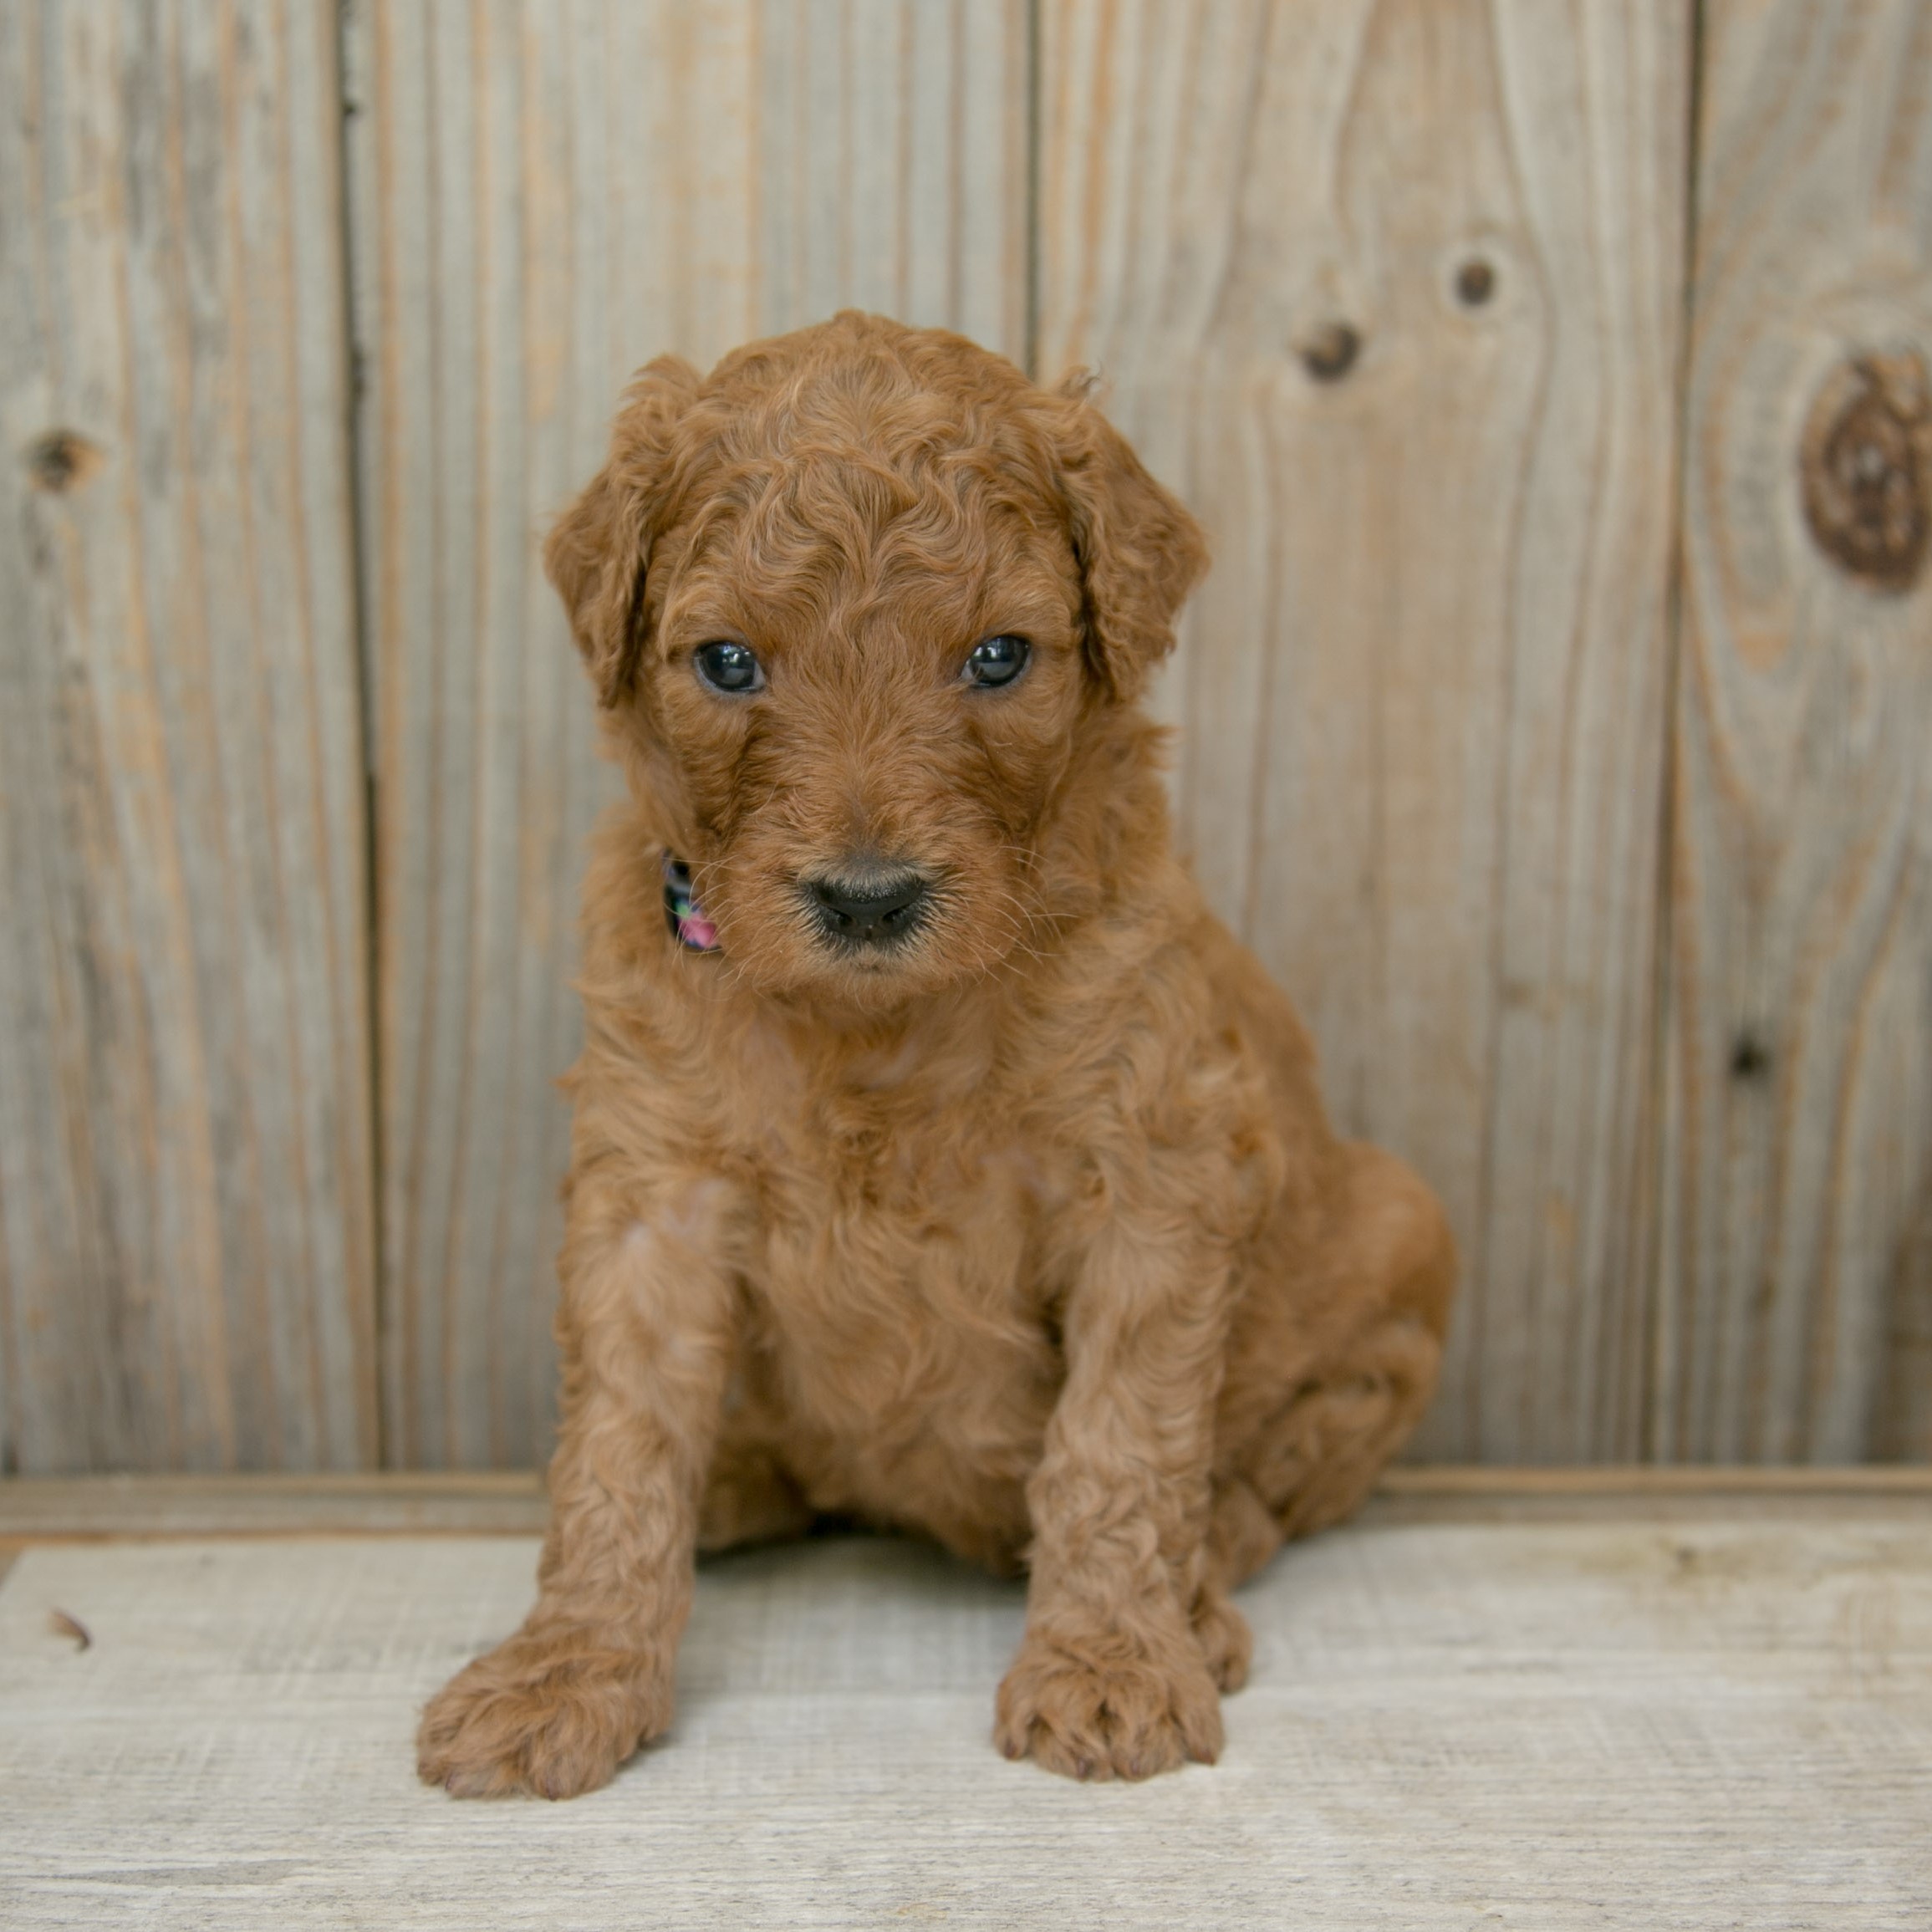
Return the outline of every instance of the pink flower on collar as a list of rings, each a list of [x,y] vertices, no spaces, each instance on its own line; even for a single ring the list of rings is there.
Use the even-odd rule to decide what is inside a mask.
[[[719,945],[716,927],[700,906],[692,884],[689,865],[666,852],[662,855],[665,908],[669,930],[680,945],[690,951],[706,952],[718,950]]]

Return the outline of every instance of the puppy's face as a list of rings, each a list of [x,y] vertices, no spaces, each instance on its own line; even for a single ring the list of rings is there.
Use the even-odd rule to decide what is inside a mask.
[[[546,552],[638,791],[693,878],[726,957],[752,984],[866,1009],[885,1007],[987,971],[1041,930],[1041,836],[1082,780],[1082,750],[1135,695],[1203,558],[1198,532],[1097,414],[1073,398],[1037,391],[1010,365],[957,338],[852,315],[737,354],[702,383],[683,364],[655,364],[631,392],[607,468],[562,520]]]

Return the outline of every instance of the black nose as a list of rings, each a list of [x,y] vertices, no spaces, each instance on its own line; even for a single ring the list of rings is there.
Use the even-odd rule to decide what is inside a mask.
[[[929,890],[927,882],[915,874],[902,874],[883,885],[836,880],[809,881],[809,891],[825,930],[836,937],[854,940],[896,939],[910,932],[917,923]]]

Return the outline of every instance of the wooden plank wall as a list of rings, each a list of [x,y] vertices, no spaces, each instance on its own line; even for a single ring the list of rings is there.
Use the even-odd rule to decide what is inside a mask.
[[[9,1467],[352,1467],[377,1453],[364,891],[333,23],[324,11],[47,4],[9,8],[0,71],[0,1438]]]
[[[1175,787],[1182,833],[1213,899],[1295,994],[1318,1034],[1338,1115],[1415,1158],[1449,1200],[1469,1267],[1444,1390],[1419,1452],[1496,1460],[1932,1455],[1932,593],[1901,563],[1932,491],[1932,0],[344,0],[340,7],[125,0],[28,8],[0,52],[0,385],[12,462],[0,601],[0,1453],[28,1467],[526,1464],[548,1445],[553,1284],[578,854],[612,777],[535,547],[546,520],[595,466],[624,377],[666,349],[699,360],[849,303],[960,328],[1053,376],[1099,364],[1118,419],[1210,524],[1218,555],[1158,703],[1183,728]]]

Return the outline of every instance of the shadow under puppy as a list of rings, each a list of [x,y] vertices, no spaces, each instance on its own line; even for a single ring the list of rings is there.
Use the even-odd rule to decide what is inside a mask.
[[[1206,558],[1199,529],[1073,385],[1052,394],[961,338],[854,314],[731,354],[707,378],[669,358],[643,370],[618,417],[609,463],[561,519],[546,548],[629,789],[598,828],[584,894],[585,1050],[570,1079],[575,1119],[561,1277],[562,1411],[538,1603],[518,1633],[457,1675],[426,1708],[420,1771],[460,1796],[586,1792],[671,1720],[675,1652],[691,1602],[694,1550],[800,1531],[821,1511],[908,1527],[981,1563],[1030,1573],[1027,1633],[997,1699],[999,1746],[1075,1777],[1144,1777],[1220,1751],[1219,1695],[1244,1680],[1250,1637],[1227,1593],[1282,1543],[1351,1511],[1419,1417],[1434,1384],[1455,1259],[1435,1199],[1398,1160],[1330,1130],[1308,1042],[1287,1001],[1211,913],[1171,850],[1155,728],[1136,702]]]

